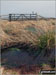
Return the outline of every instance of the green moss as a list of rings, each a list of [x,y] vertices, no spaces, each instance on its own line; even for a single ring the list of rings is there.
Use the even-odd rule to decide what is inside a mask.
[[[18,48],[11,48],[8,50],[15,51],[20,51],[20,49]]]

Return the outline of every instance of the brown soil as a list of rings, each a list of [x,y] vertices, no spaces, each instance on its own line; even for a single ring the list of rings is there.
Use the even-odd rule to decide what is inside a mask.
[[[38,74],[42,71],[40,70],[48,70],[46,69],[47,67],[49,71],[50,69],[51,70],[53,69],[49,67],[51,66],[47,65],[43,67],[38,66],[34,65],[29,66],[23,65],[22,65],[18,68],[9,69],[7,68],[1,68],[1,74],[4,75],[18,75],[25,74],[23,75],[28,74],[30,74],[35,75],[33,74],[40,75]]]

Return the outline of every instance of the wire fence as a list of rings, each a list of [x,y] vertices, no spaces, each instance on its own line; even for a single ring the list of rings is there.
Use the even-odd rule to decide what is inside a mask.
[[[40,18],[44,18],[42,16],[35,14],[10,14],[8,15],[0,15],[0,19],[2,19],[11,21],[24,20],[36,20]]]
[[[7,15],[0,15],[0,19],[5,20],[14,21],[16,21],[23,20],[21,21],[26,20],[33,20],[44,19],[48,19],[48,18],[41,16],[37,14],[9,14]]]
[[[37,20],[37,14],[9,14],[9,21],[13,21],[22,20]]]

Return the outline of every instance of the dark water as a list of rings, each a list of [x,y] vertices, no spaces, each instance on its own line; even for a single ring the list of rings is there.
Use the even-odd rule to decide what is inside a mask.
[[[2,63],[1,61],[2,66],[5,66],[10,68],[15,67],[17,67],[23,64],[28,65],[30,65],[34,63],[34,61],[32,57],[28,55],[30,54],[26,53],[28,52],[22,51],[19,49],[15,48],[11,48],[1,54],[1,59]]]
[[[8,49],[3,52],[2,51],[1,58],[1,65],[9,68],[18,67],[21,65],[31,65],[35,64],[33,65],[40,64],[44,64],[42,63],[46,64],[50,64],[48,62],[48,57],[44,57],[44,55],[43,51],[35,58],[37,59],[33,59],[33,56],[29,55],[30,54],[26,51],[21,50],[17,48],[10,48]],[[54,54],[51,54],[51,57],[56,54],[53,53],[55,52],[51,52]],[[38,54],[37,52],[36,54]]]

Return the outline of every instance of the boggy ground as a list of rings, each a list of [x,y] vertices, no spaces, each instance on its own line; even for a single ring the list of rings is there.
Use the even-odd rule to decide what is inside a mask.
[[[30,21],[11,21],[11,22],[4,20],[0,20],[0,43],[2,48],[4,48],[12,46],[18,43],[27,43],[27,44],[31,43],[31,45],[37,45],[35,44],[39,41],[37,40],[39,36],[45,33],[45,32],[55,30],[55,23],[56,19],[50,19],[46,20],[42,19],[43,20],[33,21],[34,20]]]
[[[11,52],[7,52],[10,54],[6,54],[7,49],[8,50],[7,48],[13,47],[17,47],[17,48],[21,49],[25,48],[26,51],[27,48],[36,50],[37,48],[36,46],[38,42],[38,37],[46,32],[50,31],[54,31],[55,29],[55,23],[56,19],[50,19],[46,20],[42,19],[43,20],[33,21],[14,21],[10,22],[5,20],[0,20],[0,36],[1,42],[0,42],[2,50],[4,51],[5,50],[4,54],[2,51],[2,56],[1,58],[2,62],[6,62],[7,63],[9,61],[10,63],[10,60],[14,61],[16,64],[16,60],[17,61],[20,56],[21,58],[22,59],[22,54],[21,56],[20,53],[18,58],[17,54],[12,53],[11,55]],[[19,66],[15,67],[13,67],[11,66],[10,68],[9,64],[7,64],[5,66],[2,65],[0,69],[1,69],[1,71],[2,75],[9,75],[13,74],[13,75],[28,74],[39,74],[40,70],[46,69],[47,70],[49,69],[50,70],[54,69],[50,67],[52,66],[48,65],[51,63],[47,62],[50,60],[47,58],[53,59],[51,58],[55,56],[52,56],[56,54],[54,54],[54,50],[51,50],[51,52],[50,56],[44,56],[44,54],[42,51],[41,53],[35,60],[32,58],[34,57],[29,55],[29,57],[27,56],[28,57],[24,60],[26,61],[26,59],[28,59],[28,58],[32,60],[33,61],[34,61],[34,62],[33,66],[31,63],[31,65],[23,64]],[[23,62],[22,61],[21,59],[17,64],[19,64],[19,62]],[[30,62],[30,61],[29,59],[27,63],[29,64]],[[25,53],[23,57],[26,57],[26,54]],[[13,59],[13,56],[17,56],[15,57]],[[13,64],[12,61],[11,64]],[[17,53],[19,52],[14,52]],[[16,59],[17,57],[17,60]]]

